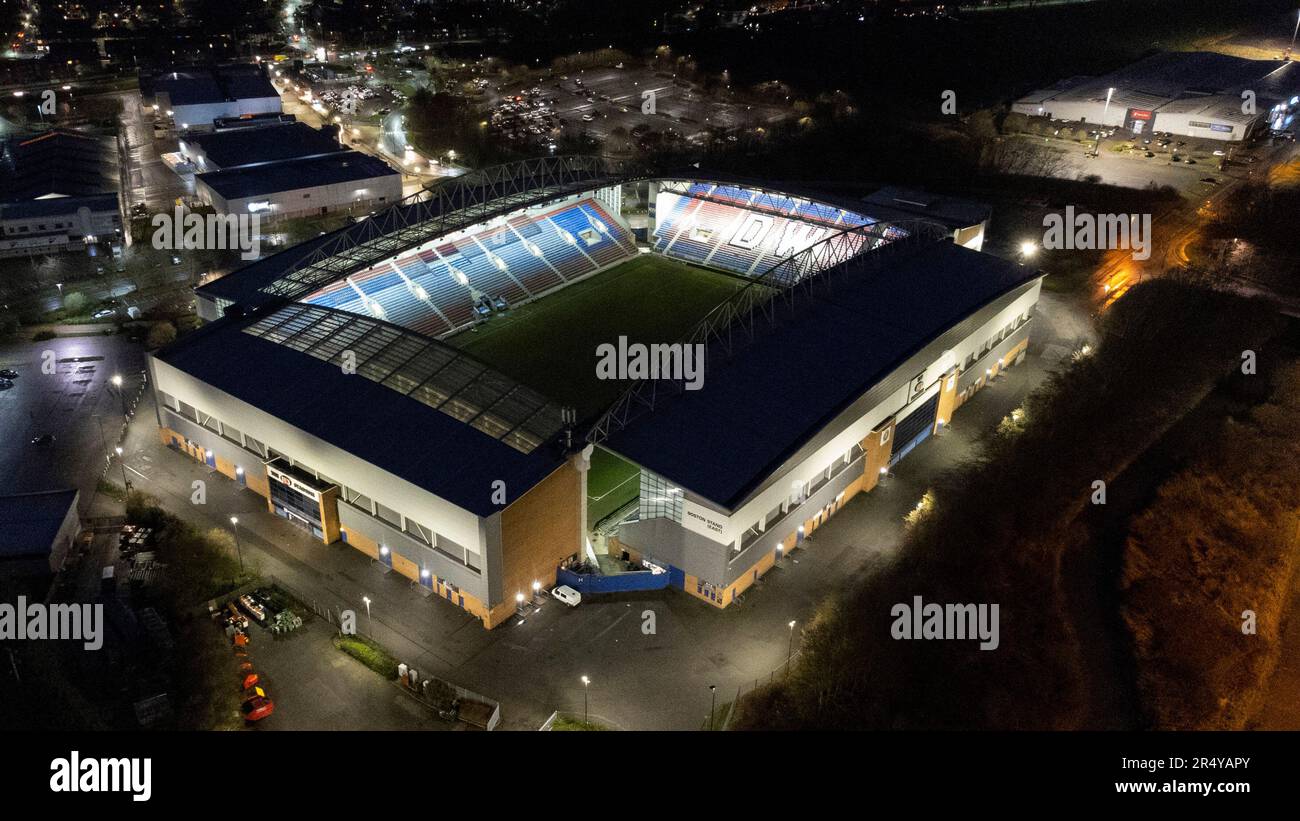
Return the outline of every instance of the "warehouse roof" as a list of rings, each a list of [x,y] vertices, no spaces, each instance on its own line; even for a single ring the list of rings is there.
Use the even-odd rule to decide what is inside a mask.
[[[176,68],[142,79],[141,92],[146,98],[165,93],[173,106],[197,105],[248,99],[279,97],[260,65],[243,64],[217,67],[194,67]]]
[[[395,176],[399,173],[379,159],[356,151],[348,150],[321,157],[312,157],[275,163],[270,165],[231,169],[196,175],[197,179],[228,201],[326,185],[354,182],[388,176]]]
[[[1093,102],[1104,104],[1108,91],[1113,88],[1110,107],[1162,110],[1176,101],[1191,100],[1209,95],[1226,95],[1236,98],[1240,109],[1240,92],[1252,90],[1263,103],[1293,96],[1300,85],[1300,73],[1290,61],[1254,60],[1211,52],[1161,52],[1107,74],[1089,78],[1076,77],[1063,81],[1053,88],[1033,91],[1016,101],[1022,105],[1042,105],[1050,101]]]
[[[755,340],[726,361],[707,367],[702,390],[676,392],[657,401],[656,407],[609,437],[604,445],[640,465],[728,509],[735,509],[789,458],[851,404],[940,335],[997,298],[1042,276],[1039,271],[943,241],[900,251],[867,276],[853,270],[830,271],[831,288],[812,288],[775,327],[763,327]]]
[[[78,491],[74,489],[0,496],[0,559],[12,559],[48,555],[58,533],[70,510],[76,503]]]
[[[321,156],[344,152],[348,150],[340,144],[336,129],[317,130],[299,121],[264,127],[232,130],[206,134],[187,135],[182,142],[199,145],[211,163],[223,170],[260,165],[275,162]]]
[[[116,212],[118,208],[118,198],[116,194],[105,194],[96,196],[78,197],[58,197],[34,200],[10,204],[0,204],[0,219],[23,219],[37,217],[64,216],[74,216],[83,207],[88,208],[93,213]]]

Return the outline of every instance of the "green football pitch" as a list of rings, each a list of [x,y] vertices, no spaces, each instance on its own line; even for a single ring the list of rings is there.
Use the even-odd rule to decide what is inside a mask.
[[[619,336],[626,336],[630,343],[667,343],[677,341],[709,312],[745,284],[742,279],[645,253],[618,266],[524,306],[518,307],[449,338],[447,342],[470,353],[505,375],[534,388],[563,405],[576,408],[580,420],[591,418],[607,408],[630,383],[597,378],[597,349],[602,343],[617,343]]]

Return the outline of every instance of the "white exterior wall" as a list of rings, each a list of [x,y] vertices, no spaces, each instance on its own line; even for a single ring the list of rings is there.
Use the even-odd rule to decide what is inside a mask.
[[[172,118],[178,130],[211,131],[213,128],[213,120],[223,117],[237,117],[248,114],[282,113],[281,99],[277,97],[254,98],[192,105],[172,106],[164,93],[159,95],[160,110],[164,111],[168,110],[172,111]]]
[[[298,459],[337,482],[363,494],[408,517],[478,554],[478,564],[485,586],[487,544],[482,520],[477,516],[348,452],[307,433],[193,377],[152,356],[149,360],[153,375],[155,391],[162,391],[206,414],[211,415],[292,459]],[[316,401],[311,397],[304,397],[304,401]]]
[[[272,219],[319,213],[321,207],[332,211],[347,208],[357,204],[386,206],[401,200],[402,184],[400,174],[389,174],[382,177],[296,189],[249,197],[227,200],[201,180],[197,180],[196,191],[203,200],[214,207],[221,214],[247,214],[251,203],[270,202],[270,208],[260,212],[264,218]]]
[[[882,422],[902,409],[910,390],[910,384],[905,384],[865,414],[849,424],[831,440],[771,484],[729,517],[724,513],[713,511],[709,518],[725,522],[721,534],[714,535],[696,531],[722,544],[736,546],[746,530],[792,495],[794,481],[809,482],[864,439]],[[1041,286],[1041,279],[1031,289],[1009,304],[973,333],[925,368],[926,377],[935,380],[920,397],[909,404],[915,408],[939,391],[941,376],[962,365],[970,354],[978,354],[982,344],[1020,315],[1031,313],[1038,299]]]

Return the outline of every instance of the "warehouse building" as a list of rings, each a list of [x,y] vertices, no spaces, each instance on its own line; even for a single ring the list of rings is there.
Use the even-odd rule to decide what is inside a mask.
[[[401,175],[378,158],[350,150],[345,150],[260,165],[242,166],[195,175],[196,196],[222,215],[256,213],[269,220],[314,215],[346,210],[362,212],[396,202],[402,197]],[[235,136],[249,136],[255,132]]]
[[[39,600],[44,598],[53,579],[73,552],[75,539],[81,528],[78,510],[79,492],[75,489],[0,496],[0,597],[9,602],[21,594]]]
[[[1101,77],[1071,77],[1050,88],[1033,91],[1012,103],[1012,112],[1074,122],[1120,128],[1134,135],[1148,135],[1154,132],[1227,141],[1244,141],[1271,129],[1287,128],[1300,100],[1300,72],[1291,61],[1252,60],[1209,52],[1163,52]]]
[[[278,162],[328,156],[349,150],[340,143],[338,126],[327,126],[318,130],[297,121],[285,123],[274,121],[262,127],[183,135],[179,141],[178,152],[201,173],[269,165]]]
[[[216,67],[178,67],[155,75],[142,77],[140,82],[142,103],[170,123],[179,131],[211,131],[216,119],[265,114],[279,114],[282,110],[280,97],[261,66],[252,64],[238,64]]]
[[[659,205],[653,245],[636,246],[620,211],[622,175],[559,159],[524,162],[513,176],[496,169],[448,182],[424,201],[403,203],[369,220],[275,255],[198,290],[212,321],[149,359],[162,441],[264,497],[270,510],[327,543],[344,542],[493,628],[512,617],[516,600],[598,561],[597,548],[646,568],[628,576],[664,580],[715,607],[725,607],[858,493],[870,491],[885,471],[946,425],[963,402],[1024,357],[1042,274],[954,244],[947,225],[885,224],[836,204],[709,180],[655,180]],[[514,286],[535,299],[649,253],[702,260],[735,277],[762,277],[772,288],[772,309],[724,354],[711,352],[702,390],[682,390],[671,376],[636,383],[653,401],[620,400],[598,417],[580,419],[557,400],[443,340],[484,293]],[[635,514],[606,534],[595,534],[588,513],[588,478],[593,459],[606,455],[634,466]],[[809,264],[779,262],[791,242]],[[778,268],[799,273],[786,280],[769,273]],[[749,298],[769,291],[741,288]]]

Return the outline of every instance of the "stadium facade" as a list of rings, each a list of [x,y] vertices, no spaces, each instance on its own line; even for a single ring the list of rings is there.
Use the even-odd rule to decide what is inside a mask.
[[[949,225],[877,218],[865,202],[841,202],[741,181],[642,174],[594,158],[566,157],[512,164],[455,179],[355,225],[252,264],[197,291],[206,325],[149,359],[162,441],[265,497],[269,509],[327,543],[344,542],[492,627],[510,619],[520,596],[563,581],[591,590],[673,586],[722,608],[949,419],[960,404],[1024,355],[1042,274],[954,244]],[[510,333],[511,324],[636,269],[650,300],[656,272],[647,259],[725,280],[731,295],[694,318],[679,344],[703,344],[707,353],[703,389],[690,391],[671,377],[620,384],[594,405],[588,388],[564,390],[546,374],[466,350],[475,339]],[[623,465],[626,504],[591,515],[593,462]],[[588,375],[597,364],[594,344],[588,361],[552,363]],[[555,337],[581,332],[580,322],[552,329]]]

